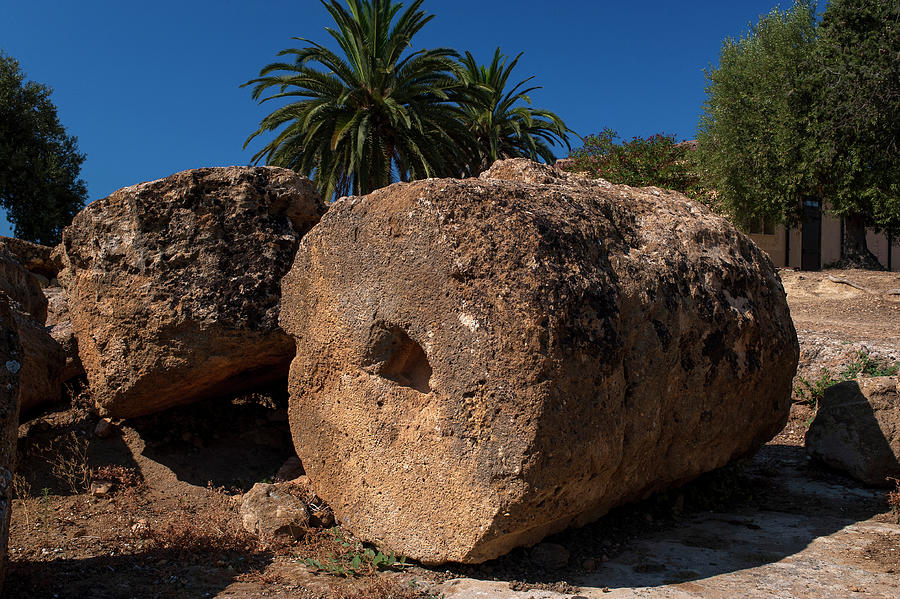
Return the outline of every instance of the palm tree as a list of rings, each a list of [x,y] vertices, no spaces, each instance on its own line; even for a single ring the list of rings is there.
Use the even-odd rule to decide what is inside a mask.
[[[556,160],[550,146],[558,143],[570,149],[567,133],[571,132],[559,116],[547,110],[515,105],[521,101],[531,105],[529,93],[541,87],[535,86],[522,89],[534,76],[522,80],[505,92],[510,76],[522,54],[517,55],[507,66],[507,57],[497,48],[489,66],[479,65],[469,51],[460,61],[461,69],[459,77],[464,87],[455,93],[462,94],[458,101],[468,128],[477,141],[478,149],[475,159],[469,162],[467,170],[476,175],[486,169],[495,161],[503,158],[526,157],[536,161],[540,159],[550,163]]]
[[[310,45],[304,48],[283,50],[278,56],[294,55],[294,63],[278,62],[265,66],[258,77],[243,85],[254,85],[253,98],[257,100],[270,89],[272,93],[259,102],[288,98],[300,98],[271,112],[244,144],[244,148],[258,135],[284,127],[252,160],[285,167],[315,179],[323,196],[364,194],[395,181],[437,176],[456,176],[463,170],[467,153],[472,151],[471,139],[461,121],[461,112],[450,96],[459,83],[455,76],[458,54],[450,48],[420,50],[404,54],[415,34],[434,17],[419,10],[423,0],[416,0],[394,21],[403,5],[389,0],[347,0],[347,9],[334,0],[321,0],[338,27],[325,29],[338,42],[342,56],[306,38],[293,38]]]

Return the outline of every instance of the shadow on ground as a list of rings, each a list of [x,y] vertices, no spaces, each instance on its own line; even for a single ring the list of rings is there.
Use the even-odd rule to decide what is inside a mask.
[[[50,561],[32,561],[22,560],[11,562],[7,574],[2,597],[6,599],[33,597],[54,597],[60,599],[117,599],[135,595],[174,598],[214,596],[240,576],[262,567],[271,557],[262,554],[249,561],[239,554],[215,552],[186,555],[182,552],[165,550],[152,550],[131,555],[102,556],[79,559],[61,559]],[[102,584],[98,583],[97,572],[102,573]]]
[[[231,399],[214,399],[128,421],[127,426],[133,429],[143,442],[142,456],[164,466],[173,472],[180,481],[202,487],[210,486],[247,491],[254,483],[272,478],[287,458],[295,454],[288,425],[286,409],[287,397],[286,390],[271,389]]]
[[[678,490],[665,493],[638,504],[617,509],[594,524],[551,537],[544,541],[566,548],[555,552],[570,555],[566,567],[552,569],[534,550],[518,549],[502,558],[477,566],[458,566],[450,570],[451,576],[508,582],[511,590],[541,589],[575,594],[579,587],[619,588],[650,587],[688,582],[774,563],[801,552],[814,541],[887,510],[883,491],[866,488],[845,477],[809,461],[802,446],[766,445],[752,458],[704,476]]]

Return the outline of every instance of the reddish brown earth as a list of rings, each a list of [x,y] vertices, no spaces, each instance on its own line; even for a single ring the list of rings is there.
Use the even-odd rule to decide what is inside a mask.
[[[807,460],[801,444],[813,408],[798,401],[784,430],[751,459],[706,476],[681,489],[615,511],[597,523],[547,539],[557,546],[541,551],[518,549],[503,558],[477,566],[428,569],[418,567],[349,579],[313,573],[298,558],[325,556],[340,549],[326,532],[294,545],[263,546],[241,531],[236,497],[255,483],[272,477],[287,457],[293,455],[282,389],[268,393],[206,402],[118,424],[106,439],[93,435],[97,421],[83,395],[19,426],[19,499],[14,502],[9,544],[10,562],[3,597],[115,598],[194,597],[250,598],[413,597],[583,597],[843,596],[859,592],[861,597],[900,597],[900,527],[883,491],[869,489]],[[862,349],[883,361],[900,360],[900,298],[883,292],[900,287],[900,274],[851,271],[811,273],[781,272],[801,344],[801,377],[838,371]],[[106,476],[122,483],[106,495],[94,496],[84,490],[83,472],[107,466]],[[867,291],[828,281],[828,274],[855,282]],[[568,552],[567,564],[552,569],[550,556]]]

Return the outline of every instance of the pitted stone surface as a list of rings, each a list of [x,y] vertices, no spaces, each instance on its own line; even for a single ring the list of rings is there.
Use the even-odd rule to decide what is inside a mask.
[[[521,159],[497,163],[478,180],[427,180],[390,186],[367,196],[340,199],[302,242],[292,269],[284,279],[281,324],[297,341],[297,355],[291,366],[289,415],[295,446],[317,494],[333,508],[338,519],[361,538],[427,563],[485,561],[569,526],[592,521],[615,506],[682,483],[756,449],[780,430],[787,418],[799,347],[780,282],[768,257],[726,221],[675,193],[653,188],[635,189],[581,178]]]
[[[14,312],[10,307],[10,299],[0,290],[0,364],[4,365],[0,369],[0,591],[6,572],[9,523],[14,496],[13,477],[16,467],[16,453],[19,407],[18,396],[22,357],[22,350],[19,342]]]
[[[226,167],[183,171],[167,178],[122,189],[82,210],[64,233],[61,253],[64,269],[59,273],[81,360],[94,397],[103,413],[112,417],[134,417],[221,393],[230,393],[285,376],[295,346],[278,327],[281,277],[289,268],[301,236],[318,221],[325,208],[311,181],[288,170],[274,167]]]

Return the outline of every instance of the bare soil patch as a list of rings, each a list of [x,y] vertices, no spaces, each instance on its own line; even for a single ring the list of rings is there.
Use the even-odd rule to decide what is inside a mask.
[[[786,426],[761,452],[677,489],[616,510],[596,523],[547,539],[569,554],[564,566],[540,560],[540,553],[523,547],[487,564],[426,569],[418,566],[348,577],[316,573],[302,561],[306,558],[325,560],[340,549],[326,542],[263,543],[241,529],[237,501],[254,483],[273,479],[282,462],[294,453],[287,427],[284,389],[206,402],[115,425],[109,438],[93,434],[98,420],[85,396],[75,389],[70,403],[31,418],[19,429],[18,492],[10,532],[10,563],[3,598],[18,598],[294,597],[303,599],[369,597],[509,597],[753,596],[761,588],[770,596],[811,597],[831,589],[836,597],[860,588],[871,597],[900,596],[897,582],[900,527],[883,491],[867,489],[808,460],[801,444],[815,407],[798,396]],[[900,274],[845,271],[813,273],[781,271],[802,349],[800,376],[817,377],[824,370],[836,372],[863,352],[882,361],[900,360],[900,297],[885,292],[900,287]],[[113,483],[107,493],[91,494],[91,483],[105,466],[104,476]],[[828,275],[852,281],[867,291],[829,280]]]
[[[792,318],[798,331],[804,330],[832,336],[841,341],[854,342],[867,342],[894,344],[900,343],[900,295],[887,292],[900,290],[900,273],[857,270],[836,270],[816,272],[806,272],[784,269],[780,271],[790,307]],[[848,281],[862,288],[857,288],[845,283],[835,282],[834,279]]]

